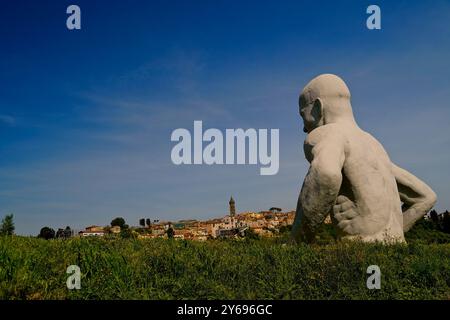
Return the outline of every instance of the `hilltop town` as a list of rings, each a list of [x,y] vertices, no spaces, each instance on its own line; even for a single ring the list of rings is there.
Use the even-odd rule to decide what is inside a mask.
[[[165,238],[172,237],[176,239],[181,239],[205,241],[209,239],[237,237],[242,237],[250,232],[262,237],[272,237],[279,233],[281,228],[287,228],[294,223],[295,211],[282,212],[282,209],[274,207],[266,211],[252,212],[244,212],[236,214],[235,200],[231,197],[229,204],[229,213],[221,218],[217,218],[204,221],[192,220],[183,220],[176,222],[154,220],[152,223],[149,219],[141,219],[140,223],[140,227],[129,227],[131,233],[135,234],[138,238]],[[104,236],[110,234],[120,234],[122,230],[120,226],[90,226],[79,232],[78,235],[83,237],[90,236]]]

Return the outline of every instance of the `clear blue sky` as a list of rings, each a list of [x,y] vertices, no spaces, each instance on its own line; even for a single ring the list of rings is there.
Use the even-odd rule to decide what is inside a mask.
[[[267,209],[272,206],[293,210],[308,165],[302,151],[304,135],[297,107],[298,92],[313,77],[322,73],[336,73],[345,79],[352,93],[354,113],[361,127],[379,139],[395,162],[425,180],[438,194],[437,210],[450,209],[450,1],[218,1],[76,1],[4,1],[0,11],[0,216],[14,212],[18,234],[37,234],[42,226],[83,228],[92,224],[106,225],[116,216],[123,216],[129,224],[136,225],[141,217],[165,220],[217,217],[226,213],[229,196],[234,195],[238,211]],[[177,128],[192,128],[193,120],[203,120],[204,127],[227,128],[280,128],[280,172],[274,176],[259,176],[259,166],[174,166],[170,158],[170,133]],[[366,7],[377,3],[382,9],[382,30],[370,31],[365,27]],[[68,4],[80,5],[82,13],[82,31],[70,31],[65,28]]]

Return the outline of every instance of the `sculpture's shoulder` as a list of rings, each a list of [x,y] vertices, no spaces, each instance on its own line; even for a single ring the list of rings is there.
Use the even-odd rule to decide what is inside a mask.
[[[336,143],[343,142],[345,139],[344,129],[341,125],[335,124],[328,124],[317,128],[310,132],[306,138],[304,144],[312,147],[316,145],[321,142],[325,142]]]
[[[330,150],[334,150],[338,152],[345,152],[345,141],[346,141],[342,126],[335,124],[328,124],[317,128],[310,132],[306,138],[304,144],[304,153],[307,160],[311,162],[315,154],[325,150],[329,151]]]

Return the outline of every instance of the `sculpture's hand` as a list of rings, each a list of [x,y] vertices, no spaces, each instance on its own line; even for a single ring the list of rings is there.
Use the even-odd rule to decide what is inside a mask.
[[[357,220],[359,216],[359,214],[356,209],[355,204],[348,197],[341,195],[336,198],[336,203],[333,207],[333,213],[334,217],[337,221],[337,226],[344,232],[348,234],[354,234],[356,230],[355,229]]]

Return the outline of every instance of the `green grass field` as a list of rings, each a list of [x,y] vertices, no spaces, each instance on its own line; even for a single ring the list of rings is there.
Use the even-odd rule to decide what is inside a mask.
[[[346,243],[310,246],[306,245],[284,246],[276,240],[238,240],[196,242],[156,239],[152,240],[118,239],[91,239],[49,240],[12,236],[0,237],[0,299],[7,299],[450,299],[450,244],[428,244],[414,243],[407,245],[384,246],[377,244]],[[81,290],[68,290],[66,286],[66,267],[73,264],[81,267]],[[374,263],[381,268],[381,290],[369,290],[366,286],[366,268]]]

